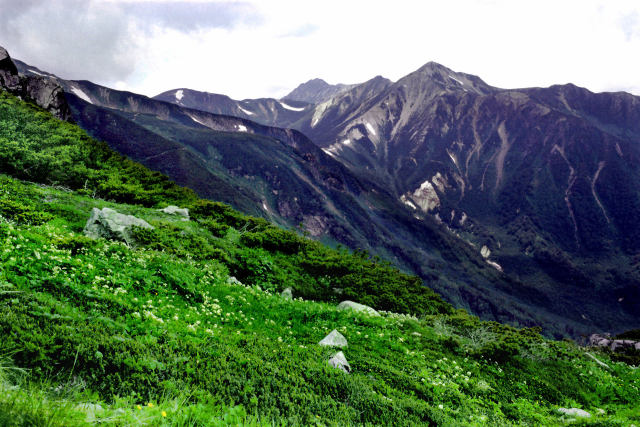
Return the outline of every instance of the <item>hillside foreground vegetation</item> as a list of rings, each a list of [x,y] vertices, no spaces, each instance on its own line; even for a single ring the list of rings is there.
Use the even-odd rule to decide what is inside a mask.
[[[336,424],[451,425],[552,425],[570,423],[597,425],[640,425],[640,373],[635,367],[569,341],[545,340],[536,328],[522,329],[480,320],[445,303],[417,279],[363,253],[330,248],[259,219],[242,215],[223,204],[199,199],[190,191],[116,154],[75,127],[5,93],[0,93],[0,305],[0,425],[82,425],[95,423],[121,425],[332,425]],[[93,207],[106,207],[147,220],[155,229],[135,228],[132,242],[87,238],[82,231]],[[377,308],[381,316],[335,309],[341,300],[352,300]],[[334,328],[346,337],[349,346],[339,349],[317,345]],[[341,349],[350,365],[350,374],[330,366],[326,361]],[[190,208],[190,220],[158,210],[171,204]],[[578,408],[590,413],[589,419],[561,413],[558,408]],[[290,286],[294,299],[279,295]]]

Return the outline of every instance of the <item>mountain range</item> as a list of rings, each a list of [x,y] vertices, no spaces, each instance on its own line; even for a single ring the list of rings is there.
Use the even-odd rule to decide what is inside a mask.
[[[528,326],[541,325],[548,335],[575,336],[596,331],[622,331],[640,326],[640,226],[636,220],[640,207],[639,169],[640,98],[624,93],[593,93],[573,85],[507,90],[490,86],[475,76],[456,72],[432,62],[395,82],[379,76],[361,84],[333,86],[319,80],[309,81],[281,99],[234,100],[226,96],[175,88],[152,98],[99,86],[87,81],[68,81],[19,61],[13,61],[21,75],[53,81],[64,90],[72,120],[125,155],[167,175],[206,198],[224,201],[250,214],[263,216],[285,226],[299,227],[317,239],[366,250],[416,274],[456,306],[466,308],[484,318]]]

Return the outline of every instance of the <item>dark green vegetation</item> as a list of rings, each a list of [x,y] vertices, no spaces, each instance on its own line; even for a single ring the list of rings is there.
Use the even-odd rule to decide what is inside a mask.
[[[334,250],[272,226],[262,219],[247,217],[222,204],[200,200],[162,177],[116,155],[77,129],[7,95],[0,97],[0,159],[5,176],[0,177],[0,395],[0,425],[77,425],[96,421],[115,424],[190,425],[259,424],[456,424],[461,425],[556,424],[567,419],[556,412],[558,406],[583,408],[594,414],[590,420],[603,425],[627,425],[640,422],[638,371],[597,354],[610,368],[604,368],[572,343],[544,340],[535,329],[519,329],[481,321],[446,304],[417,280],[363,254]],[[148,220],[156,229],[135,231],[139,244],[132,248],[120,242],[88,239],[80,233],[92,207],[107,206]],[[336,327],[350,342],[343,350],[353,369],[348,375],[327,366],[333,351],[315,344]],[[379,317],[335,310],[338,295],[402,314],[385,312]],[[184,221],[156,210],[170,203],[191,207],[192,221]],[[277,293],[290,285],[296,298],[288,302]],[[47,169],[46,157],[62,166]],[[304,301],[300,296],[326,302]]]

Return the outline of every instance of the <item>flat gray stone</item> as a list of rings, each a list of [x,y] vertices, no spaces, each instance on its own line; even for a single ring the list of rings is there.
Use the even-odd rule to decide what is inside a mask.
[[[338,369],[348,374],[351,370],[350,366],[344,355],[342,350],[334,355],[329,359],[328,364],[334,368]]]
[[[349,346],[345,337],[335,329],[324,338],[318,343],[321,346],[340,347],[340,348]]]
[[[353,310],[357,312],[364,312],[372,316],[380,316],[378,312],[373,308],[366,305],[361,304],[351,301],[347,300],[341,302],[337,307],[338,310]]]

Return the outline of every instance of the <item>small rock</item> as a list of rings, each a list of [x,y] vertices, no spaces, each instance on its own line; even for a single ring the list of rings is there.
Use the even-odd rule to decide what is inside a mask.
[[[155,228],[143,220],[134,216],[122,214],[112,209],[106,207],[101,210],[93,207],[91,215],[86,224],[84,230],[85,235],[92,238],[103,238],[124,241],[128,243],[134,243],[131,234],[132,227],[134,226],[151,229]]]
[[[334,368],[339,369],[348,374],[351,371],[350,366],[344,355],[342,350],[331,357],[328,362],[330,366]]]
[[[293,288],[289,287],[285,289],[284,289],[281,294],[281,297],[286,300],[292,300],[293,298],[292,289]]]
[[[182,216],[183,217],[187,220],[189,219],[189,212],[188,208],[182,208],[172,205],[171,205],[159,210],[167,214],[174,215]]]
[[[578,418],[588,418],[592,415],[588,412],[578,408],[558,408],[558,412],[564,414],[562,415],[572,416]]]
[[[317,344],[321,346],[342,347],[347,347],[348,343],[345,337],[335,329],[324,338]]]
[[[227,284],[234,285],[238,285],[242,286],[243,284],[234,276],[229,276],[227,280]]]
[[[357,312],[365,312],[373,316],[379,316],[379,314],[376,310],[371,307],[351,301],[346,300],[340,303],[337,307],[338,310],[349,310],[347,309],[353,310]]]

